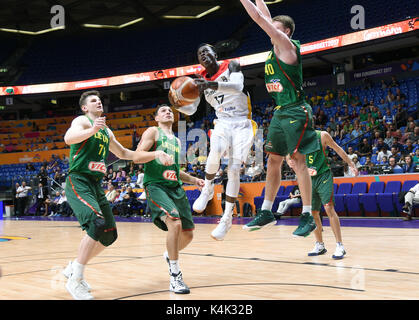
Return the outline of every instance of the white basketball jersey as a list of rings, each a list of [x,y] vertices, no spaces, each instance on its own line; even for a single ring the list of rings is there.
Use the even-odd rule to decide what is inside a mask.
[[[211,89],[206,89],[204,93],[206,101],[215,109],[216,115],[218,119],[227,118],[239,117],[240,118],[251,118],[251,110],[250,99],[244,92],[239,92],[235,94],[218,92]],[[206,80],[212,81],[216,81],[221,82],[221,81],[228,82],[230,79],[230,71],[228,67],[230,61],[225,61],[221,64],[217,73],[211,77],[206,77],[206,71],[202,74]]]

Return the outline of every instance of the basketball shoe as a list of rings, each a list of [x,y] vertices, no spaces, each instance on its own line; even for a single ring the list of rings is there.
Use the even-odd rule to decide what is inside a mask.
[[[339,243],[337,243],[335,252],[334,253],[332,256],[333,259],[343,259],[343,258],[346,253],[346,252],[344,248],[343,244]]]
[[[293,235],[297,236],[306,237],[314,230],[316,229],[316,225],[313,216],[308,212],[306,212],[301,214],[300,218],[299,225],[297,228],[293,233]]]
[[[189,287],[185,284],[183,280],[182,273],[180,272],[176,274],[172,273],[170,276],[170,285],[169,290],[177,294],[188,294],[191,292],[190,291]]]
[[[260,210],[257,214],[255,218],[244,226],[243,225],[243,229],[250,231],[255,231],[267,226],[276,224],[276,220],[274,216],[271,211],[267,210]]]
[[[70,261],[67,266],[62,272],[63,276],[64,275],[68,280],[73,272],[72,265],[72,261]],[[81,279],[81,285],[85,287],[88,290],[86,291],[91,291],[91,286],[83,279]]]
[[[324,245],[324,243],[316,242],[313,250],[308,253],[308,256],[316,256],[325,254],[327,251]]]
[[[76,279],[71,277],[69,277],[65,286],[68,291],[72,296],[75,300],[93,300],[94,298],[87,289],[81,282],[80,279]]]
[[[195,201],[193,204],[193,211],[197,212],[198,213],[202,213],[205,209],[209,201],[213,198],[214,194],[214,184],[212,183],[207,186],[203,187],[203,188],[200,195]]]
[[[406,213],[406,217],[402,218],[406,221],[408,221],[412,219],[412,205],[408,202],[406,202],[402,209],[402,211],[405,215]]]
[[[220,220],[218,226],[212,231],[211,236],[214,239],[219,241],[223,240],[228,231],[231,229],[232,223],[232,215],[227,213],[224,213],[224,214]]]

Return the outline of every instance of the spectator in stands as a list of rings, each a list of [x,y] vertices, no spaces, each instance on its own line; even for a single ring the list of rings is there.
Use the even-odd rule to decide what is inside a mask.
[[[358,156],[354,153],[353,147],[349,146],[347,150],[348,157],[352,160],[354,160],[352,159]]]
[[[380,138],[379,136],[378,141],[374,146],[377,150],[379,152],[384,148],[386,148],[386,151],[390,149],[388,145],[384,143],[384,139],[381,137]]]
[[[251,182],[258,181],[260,181],[264,170],[262,165],[260,164],[256,164],[256,161],[253,161],[250,167],[246,168],[245,173],[246,175],[251,177]]]
[[[381,83],[381,89],[384,90],[388,88],[386,87],[388,87],[386,83],[382,78]]]
[[[346,162],[343,164],[344,168],[344,177],[354,177],[355,175],[354,171],[353,173],[352,171],[349,167],[347,163]]]
[[[414,173],[416,168],[416,166],[413,162],[412,160],[412,156],[410,155],[406,155],[405,158],[405,163],[402,167],[404,173]]]
[[[50,212],[49,216],[56,216],[54,215],[58,214],[59,209],[58,211],[59,206],[58,203],[61,197],[60,191],[58,189],[55,193],[55,197],[52,199],[50,199],[49,204]]]
[[[321,125],[326,125],[328,121],[328,117],[327,116],[323,110],[320,110],[319,114],[316,118],[316,124]]]
[[[363,122],[368,120],[368,115],[365,109],[366,108],[361,108],[359,116],[360,121]]]
[[[144,188],[143,182],[144,178],[144,175],[143,166],[139,166],[141,167],[137,170],[137,176],[136,185],[141,188]]]
[[[356,153],[357,154],[359,158],[364,157],[371,157],[372,153],[372,148],[367,138],[363,138],[362,143],[359,145],[358,150]]]
[[[360,136],[361,134],[362,136],[362,130],[361,132],[360,128],[358,124],[356,124],[355,123],[354,128],[351,133],[351,138],[356,138]]]
[[[128,176],[127,175],[126,180],[124,184],[126,188],[129,188],[130,186],[131,189],[135,187],[135,182],[134,184],[131,180],[131,178],[132,177]]]
[[[383,156],[379,161],[377,159],[377,162],[379,165],[386,166],[388,165],[388,158],[387,156]]]
[[[134,209],[139,203],[136,195],[133,191],[131,187],[127,187],[127,191],[123,198],[122,202],[119,207],[120,212],[120,216],[125,217],[129,217],[134,215]]]
[[[402,154],[405,155],[412,155],[414,154],[414,150],[415,148],[413,144],[412,140],[408,139],[406,142],[406,144],[402,151]]]
[[[111,167],[108,170],[108,172],[106,176],[108,180],[113,181],[116,177],[116,171],[115,173]]]
[[[384,124],[387,126],[389,126],[391,124],[395,122],[395,116],[391,114],[391,110],[387,108],[386,111],[386,112],[382,119]]]
[[[391,131],[387,130],[386,133],[385,140],[384,138],[384,143],[388,145],[390,147],[392,147],[393,146],[394,138],[395,137],[391,136]]]
[[[48,192],[48,187],[43,185],[42,183],[39,183],[38,187],[38,191],[36,197],[36,204],[35,215],[37,216],[41,215],[41,207],[44,207],[44,212],[43,216],[47,216],[48,214],[48,201],[46,201],[48,198],[49,190]]]
[[[378,153],[377,157],[377,161],[379,164],[382,160],[384,156],[388,158],[391,156],[392,156],[392,154],[388,149],[386,145],[384,145]]]
[[[387,167],[386,167],[384,172],[387,173],[393,174],[398,173],[403,173],[403,169],[398,165],[395,158],[391,156],[389,159],[389,163]]]
[[[249,176],[245,170],[246,169],[242,167],[240,170],[240,181],[245,182],[250,182],[252,178],[253,177]]]
[[[395,147],[391,147],[390,152],[391,152],[391,156],[393,156],[396,160],[396,162],[399,162],[402,155],[401,154],[397,148]]]
[[[35,168],[32,163],[27,163],[26,166],[26,171],[31,172],[35,171]]]
[[[108,192],[106,193],[106,197],[109,202],[112,203],[113,203],[117,195],[117,191],[112,183],[108,183],[107,188],[108,186]]]
[[[395,121],[397,128],[403,127],[407,125],[408,113],[407,115],[406,107],[405,109],[402,105],[398,105],[397,110],[397,112],[395,116]]]
[[[355,165],[356,168],[358,169],[363,166],[361,164],[359,161],[357,156],[354,156],[352,160]]]
[[[27,186],[25,181],[22,181],[21,186],[19,186],[16,192],[17,196],[17,208],[18,208],[15,214],[18,217],[26,214],[26,208],[28,204],[28,192],[33,189],[32,188],[28,186]]]
[[[17,191],[20,186],[18,182],[16,182],[14,188],[13,186],[12,190],[13,203],[14,209],[15,214],[18,210],[18,202]]]
[[[392,87],[399,87],[400,85],[395,76],[392,76],[390,86],[389,84],[390,89]]]
[[[39,171],[37,177],[40,183],[41,183],[45,186],[47,185],[48,181],[48,175],[45,169],[45,166],[41,166]]]
[[[416,165],[418,165],[419,163],[419,148],[416,148],[414,155],[412,159],[413,159],[413,163]]]

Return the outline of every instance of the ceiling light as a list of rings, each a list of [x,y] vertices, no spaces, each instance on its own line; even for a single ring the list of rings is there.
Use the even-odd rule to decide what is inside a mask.
[[[38,35],[46,33],[53,31],[65,29],[65,26],[59,26],[61,27],[51,28],[47,29],[34,32],[35,31],[29,31],[13,29],[4,28],[0,28],[0,31],[16,33],[22,34],[33,35]]]
[[[93,24],[85,24],[81,25],[84,27],[93,28],[97,28],[114,29],[121,29],[130,25],[132,25],[141,21],[145,19],[142,17],[141,17],[120,25],[111,25]]]
[[[170,15],[166,15],[162,16],[163,18],[170,19],[199,19],[221,8],[220,6],[216,6],[214,7],[209,9],[195,16],[186,16]]]

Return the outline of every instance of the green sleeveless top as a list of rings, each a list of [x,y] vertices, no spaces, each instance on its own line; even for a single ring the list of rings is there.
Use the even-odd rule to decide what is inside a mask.
[[[291,40],[296,47],[298,65],[290,65],[283,62],[275,55],[274,48],[271,50],[265,63],[265,84],[268,92],[278,106],[284,106],[298,102],[303,101],[305,96],[302,88],[303,80],[303,76],[301,59],[300,48],[300,42],[297,40]]]
[[[321,131],[316,130],[317,135],[321,148],[317,151],[306,155],[306,163],[308,167],[309,173],[312,176],[318,175],[330,170],[329,164],[325,149],[324,150],[321,141]]]
[[[107,128],[101,129],[92,136],[85,140],[79,143],[70,145],[69,169],[69,173],[75,172],[91,176],[96,180],[102,179],[107,170],[105,164],[109,151],[109,144],[110,140]],[[92,124],[94,124],[92,120],[86,116]]]
[[[162,129],[158,127],[159,135],[158,139],[154,146],[153,151],[157,150],[161,150],[165,152],[171,156],[174,160],[174,164],[170,166],[165,166],[157,159],[156,159],[144,164],[144,178],[143,182],[144,186],[152,183],[161,185],[172,188],[182,185],[179,172],[180,171],[179,160],[180,147],[177,139],[174,135],[171,138],[166,135]]]

